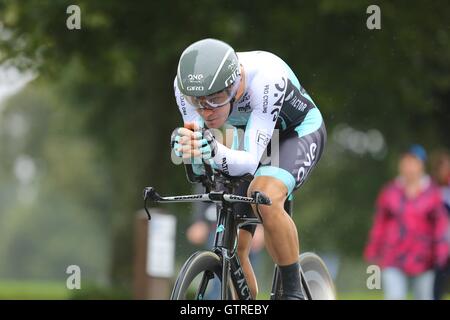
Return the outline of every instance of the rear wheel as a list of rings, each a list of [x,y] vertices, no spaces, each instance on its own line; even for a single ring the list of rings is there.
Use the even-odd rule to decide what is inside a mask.
[[[299,261],[304,275],[304,278],[307,284],[310,291],[311,297],[314,300],[336,300],[336,294],[334,286],[333,281],[323,260],[316,254],[307,252],[300,255]]]
[[[307,252],[299,255],[299,261],[301,269],[300,273],[300,277],[302,281],[302,287],[305,298],[315,300],[336,300],[336,295],[333,281],[323,260],[317,255],[313,253]],[[281,298],[282,290],[282,285],[278,267],[276,265],[274,287],[274,294],[271,298],[277,300]]]
[[[207,251],[200,251],[193,254],[186,262],[183,266],[176,281],[171,297],[171,300],[217,300],[221,299],[221,290],[222,269],[221,258],[213,252]],[[232,299],[234,296],[234,291],[230,281],[229,280],[228,291],[228,299]]]

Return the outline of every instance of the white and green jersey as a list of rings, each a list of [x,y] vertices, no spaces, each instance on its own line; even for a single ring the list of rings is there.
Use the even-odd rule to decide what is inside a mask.
[[[312,99],[301,86],[297,78],[288,65],[281,59],[272,53],[261,51],[253,51],[251,52],[237,52],[239,61],[245,71],[245,92],[239,100],[234,101],[226,123],[237,128],[243,128],[245,131],[243,145],[241,150],[230,149],[218,142],[218,150],[213,160],[217,167],[227,171],[232,176],[242,175],[247,173],[254,174],[265,150],[272,137],[275,128],[280,130],[280,134],[296,130],[299,136],[308,134],[318,129],[322,123],[322,117]],[[195,122],[204,127],[204,122],[194,106],[190,105],[178,89],[176,79],[174,82],[176,101],[184,122]]]

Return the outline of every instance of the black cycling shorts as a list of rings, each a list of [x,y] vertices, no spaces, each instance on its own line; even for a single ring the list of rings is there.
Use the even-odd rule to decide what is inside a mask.
[[[263,160],[255,173],[255,177],[262,176],[271,176],[280,180],[285,184],[288,190],[287,197],[303,185],[317,164],[321,157],[327,140],[327,135],[325,125],[320,116],[320,124],[315,119],[315,127],[308,127],[309,124],[304,122],[296,128],[285,133],[281,132],[279,136],[279,147],[273,148],[271,143],[268,147],[267,158],[271,160],[266,164]],[[235,209],[239,212],[250,216],[254,216],[250,205],[242,203],[237,203]],[[236,193],[240,195],[246,195],[248,189],[249,183],[244,183],[237,189]],[[252,225],[248,226],[243,226],[242,229],[249,231],[253,234],[257,226]]]

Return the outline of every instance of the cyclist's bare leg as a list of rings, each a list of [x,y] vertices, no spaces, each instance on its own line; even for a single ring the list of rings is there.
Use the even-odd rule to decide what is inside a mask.
[[[249,197],[253,191],[258,191],[262,192],[270,198],[272,202],[271,206],[260,205],[259,208],[263,221],[265,242],[266,242],[266,248],[276,264],[283,266],[292,264],[298,261],[299,251],[299,244],[297,230],[294,222],[284,209],[284,205],[287,195],[287,189],[283,182],[273,177],[267,176],[258,176],[253,180],[248,189]]]
[[[300,266],[298,261],[299,251],[299,246],[297,230],[295,224],[284,208],[284,203],[288,195],[287,188],[282,181],[270,176],[258,176],[253,180],[248,189],[249,196],[255,191],[260,191],[267,195],[272,201],[272,205],[268,206],[260,205],[259,209],[263,222],[265,240],[267,244],[266,248],[274,261],[279,267],[283,289],[283,293],[280,299],[295,300],[303,300],[304,296],[302,292],[299,272]]]
[[[256,299],[258,291],[258,288],[256,279],[255,274],[252,267],[250,262],[249,255],[251,247],[252,235],[249,231],[242,229],[239,230],[238,254],[239,258],[242,268],[253,298]]]

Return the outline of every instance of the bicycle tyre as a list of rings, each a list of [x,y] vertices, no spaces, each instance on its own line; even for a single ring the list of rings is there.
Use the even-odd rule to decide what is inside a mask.
[[[303,273],[304,279],[308,285],[312,300],[336,300],[336,294],[333,281],[323,260],[316,254],[309,252],[300,254],[299,261]],[[277,281],[274,289],[275,295],[273,299],[277,300],[281,298],[282,290],[281,278],[278,273]],[[304,296],[308,299],[304,287],[303,289]],[[276,266],[276,272],[279,273],[278,266]],[[299,277],[302,277],[301,273]]]
[[[307,252],[300,255],[299,259],[302,270],[310,291],[313,300],[336,300],[336,293],[333,281],[323,260],[316,254],[309,252]]]
[[[198,276],[208,271],[212,272],[214,276],[218,278],[221,283],[222,279],[222,267],[221,258],[216,253],[209,251],[198,251],[191,256],[185,263],[181,269],[174,286],[170,300],[189,300],[188,294],[194,280]],[[228,287],[228,297],[234,298],[234,291],[230,280],[229,282]]]

